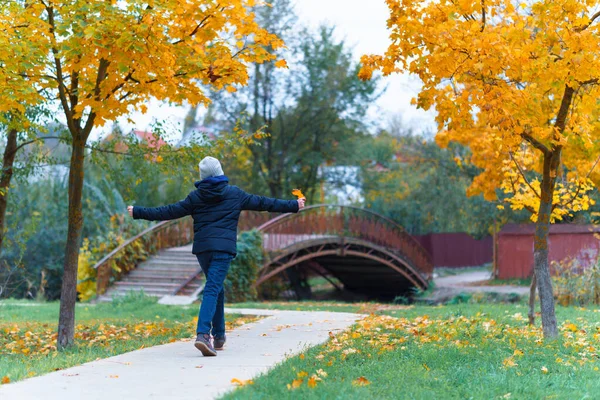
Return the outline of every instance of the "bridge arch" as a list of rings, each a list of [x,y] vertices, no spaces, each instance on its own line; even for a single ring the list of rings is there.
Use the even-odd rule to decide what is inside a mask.
[[[258,286],[291,267],[310,262],[319,264],[331,274],[337,277],[347,288],[360,292],[371,292],[376,291],[390,295],[406,293],[409,288],[426,289],[433,270],[431,257],[414,238],[393,220],[369,210],[351,206],[331,205],[314,205],[306,208],[298,214],[285,214],[266,221],[257,228],[263,235],[263,246],[267,257],[256,284]]]

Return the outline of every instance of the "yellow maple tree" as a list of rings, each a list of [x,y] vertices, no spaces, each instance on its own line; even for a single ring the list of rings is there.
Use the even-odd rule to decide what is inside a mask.
[[[468,145],[472,151],[471,162],[483,170],[470,187],[470,194],[483,193],[488,200],[496,199],[497,188],[503,188],[514,197],[511,204],[531,208],[536,224],[534,252],[534,269],[540,294],[543,328],[546,337],[554,337],[558,334],[548,262],[548,231],[551,220],[589,203],[586,192],[600,177],[595,169],[600,144],[599,65],[600,28],[598,24],[600,1],[538,0],[521,3],[508,0],[385,0],[391,13],[388,22],[391,43],[384,55],[363,55],[359,78],[369,79],[376,69],[386,75],[409,72],[418,76],[424,84],[413,104],[425,110],[435,107],[438,127],[437,142],[442,145],[455,141]],[[511,184],[515,170],[521,178]]]
[[[0,3],[0,27],[11,27],[0,40],[14,52],[25,52],[34,49],[44,56],[33,61],[29,57],[17,58],[10,65],[16,71],[30,70],[25,80],[0,80],[0,94],[26,91],[27,86],[33,86],[36,93],[45,93],[49,102],[57,100],[71,137],[72,152],[70,165],[68,229],[60,310],[58,344],[61,348],[73,343],[78,255],[83,224],[82,203],[85,150],[92,129],[134,110],[146,111],[145,103],[151,98],[174,103],[207,104],[206,87],[220,90],[248,83],[248,64],[274,60],[271,52],[284,44],[281,40],[258,25],[251,7],[258,6],[254,0],[153,0],[87,1],[28,0]]]

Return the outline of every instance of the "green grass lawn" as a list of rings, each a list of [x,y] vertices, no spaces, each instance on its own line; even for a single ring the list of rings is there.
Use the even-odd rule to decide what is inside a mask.
[[[433,307],[423,306],[410,306],[397,309],[382,307],[350,330],[336,336],[325,344],[308,350],[300,356],[290,358],[266,374],[254,380],[254,384],[245,386],[225,396],[225,399],[501,399],[587,399],[600,398],[600,364],[597,350],[600,346],[600,310],[558,307],[557,316],[561,329],[560,339],[552,342],[543,341],[540,327],[530,329],[527,325],[527,307],[522,304],[459,304]],[[289,308],[314,309],[314,305],[306,303],[300,306],[295,304]],[[276,308],[285,308],[279,303]]]
[[[111,303],[87,304],[78,304],[76,310],[76,343],[74,347],[60,352],[56,350],[56,336],[59,306],[58,302],[38,303],[23,301],[3,301],[0,305],[0,380],[13,382],[29,377],[77,365],[100,358],[105,358],[142,348],[194,337],[198,305],[184,306],[166,306],[157,304],[156,299],[144,296],[129,296]],[[228,329],[257,318],[243,317],[238,314],[227,314]]]

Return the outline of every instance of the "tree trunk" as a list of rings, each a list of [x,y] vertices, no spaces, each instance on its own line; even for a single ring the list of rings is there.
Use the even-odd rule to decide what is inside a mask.
[[[5,220],[9,188],[13,174],[13,167],[18,147],[17,146],[17,130],[13,129],[9,129],[7,138],[7,142],[3,157],[2,172],[0,178],[0,251],[1,253],[5,230]]]
[[[545,338],[555,338],[558,334],[554,303],[554,299],[548,259],[548,240],[553,197],[555,186],[555,181],[560,161],[560,149],[556,149],[545,154],[543,159],[544,165],[540,196],[541,196],[535,232],[534,243],[534,271],[537,281],[537,286],[540,300],[542,325]]]
[[[529,308],[528,317],[529,321],[529,325],[534,325],[535,323],[535,303],[536,289],[537,281],[536,276],[534,271],[532,274],[532,279],[530,287]]]
[[[79,138],[74,138],[70,165],[69,180],[69,197],[68,230],[60,302],[60,310],[58,330],[58,339],[57,348],[62,349],[73,344],[75,323],[75,305],[77,296],[76,292],[78,260],[83,226],[82,199],[84,179],[84,171],[85,141]]]

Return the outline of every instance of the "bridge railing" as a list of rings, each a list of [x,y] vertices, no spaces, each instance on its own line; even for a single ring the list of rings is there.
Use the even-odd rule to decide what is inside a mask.
[[[303,241],[331,236],[361,239],[394,251],[408,259],[427,277],[431,276],[433,269],[433,263],[430,254],[408,233],[396,222],[384,216],[368,210],[351,206],[327,205],[314,205],[306,208],[298,214],[289,214],[281,215],[264,223],[258,229],[263,232],[263,246],[267,252],[273,252]]]
[[[137,235],[127,240],[113,250],[98,262],[93,268],[97,270],[96,283],[96,291],[98,295],[105,293],[112,281],[117,280],[126,272],[134,269],[137,263],[144,260],[140,259],[132,260],[128,255],[139,253],[136,247],[142,246],[143,253],[147,255],[152,255],[165,248],[182,246],[190,243],[193,239],[193,219],[188,217],[176,220],[160,222],[146,229]]]

